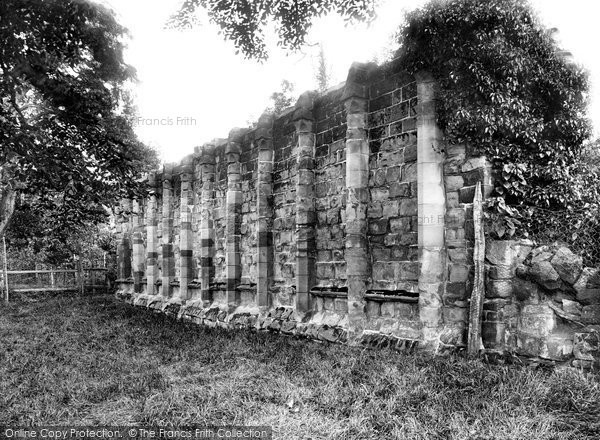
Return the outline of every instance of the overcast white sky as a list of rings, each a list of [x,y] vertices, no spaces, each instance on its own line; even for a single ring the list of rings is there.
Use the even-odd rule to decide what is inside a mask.
[[[340,18],[333,16],[317,20],[307,39],[315,45],[304,48],[303,53],[289,54],[282,51],[272,42],[269,60],[262,64],[244,59],[235,53],[235,47],[218,35],[215,27],[209,24],[187,31],[165,30],[162,25],[182,0],[102,0],[115,10],[121,23],[130,30],[131,37],[126,54],[126,61],[137,69],[136,101],[141,119],[136,129],[141,140],[160,149],[163,161],[177,161],[193,151],[193,147],[218,137],[226,137],[231,128],[248,126],[247,122],[257,119],[267,105],[269,96],[278,89],[283,79],[293,81],[297,96],[305,90],[316,89],[315,70],[319,43],[323,44],[326,57],[332,69],[332,85],[344,81],[352,61],[369,61],[377,57],[382,58],[393,46],[391,36],[402,20],[404,10],[409,10],[423,4],[426,0],[382,0],[377,20],[368,27],[364,25],[345,28]],[[594,0],[531,0],[547,26],[560,29],[558,37],[564,49],[571,51],[576,62],[583,65],[590,73],[592,83],[590,115],[597,135],[600,131],[600,59],[597,48],[600,32],[597,20],[600,1]],[[159,119],[161,123],[145,124],[145,119]]]

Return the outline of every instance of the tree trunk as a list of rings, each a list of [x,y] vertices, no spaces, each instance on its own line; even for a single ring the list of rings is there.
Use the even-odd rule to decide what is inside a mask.
[[[15,205],[17,193],[10,164],[3,163],[5,164],[0,164],[0,236],[4,236],[6,230],[9,224],[15,209]]]
[[[9,224],[15,209],[16,192],[13,188],[5,187],[0,190],[0,236],[4,236],[6,230]]]

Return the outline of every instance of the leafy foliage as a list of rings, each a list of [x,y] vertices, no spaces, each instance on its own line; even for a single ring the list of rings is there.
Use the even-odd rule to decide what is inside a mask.
[[[294,105],[296,98],[294,95],[294,84],[287,80],[283,80],[280,86],[280,90],[272,93],[270,97],[271,104],[269,106],[265,111],[266,113],[270,113],[275,115],[279,114],[290,106]]]
[[[22,270],[34,269],[36,264],[54,267],[65,267],[74,264],[74,256],[83,255],[84,259],[97,265],[101,263],[105,257],[110,261],[114,260],[116,247],[115,239],[108,226],[100,222],[104,217],[104,212],[100,213],[97,221],[88,220],[84,222],[74,223],[66,227],[64,219],[34,201],[20,201],[15,211],[12,223],[6,233],[9,267],[14,270]]]
[[[328,67],[323,46],[321,43],[319,46],[318,60],[318,64],[316,74],[317,90],[322,93],[326,91],[330,86],[330,78],[331,76],[329,67]]]
[[[551,210],[580,209],[587,203],[598,204],[598,184],[586,177],[585,163],[581,161],[582,147],[591,132],[590,123],[586,118],[588,81],[586,73],[579,67],[567,61],[553,38],[553,31],[544,29],[525,0],[452,0],[447,2],[433,1],[422,8],[408,14],[406,23],[399,32],[401,47],[399,54],[412,72],[426,70],[432,73],[439,84],[438,122],[445,131],[448,142],[466,144],[478,153],[486,155],[493,165],[496,186],[488,204],[488,215],[498,236],[512,235],[520,224],[525,228],[533,222],[527,207],[532,206]]]
[[[126,31],[115,20],[111,12],[95,3],[77,0],[5,0],[0,3],[0,144],[0,192],[3,197],[18,190],[68,224],[80,224],[89,220],[96,220],[104,214],[103,205],[121,195],[142,192],[143,188],[137,181],[142,173],[157,164],[157,154],[138,141],[132,129],[129,103],[125,91],[129,80],[134,80],[134,70],[123,61],[123,38]],[[11,215],[9,203],[5,205],[0,217],[5,220]]]
[[[232,41],[237,49],[248,58],[264,59],[268,57],[266,48],[264,30],[270,20],[275,23],[279,40],[278,44],[287,49],[299,49],[304,43],[313,19],[334,12],[340,14],[346,21],[371,20],[375,15],[375,0],[232,0],[185,0],[179,10],[169,21],[168,26],[182,28],[192,26],[197,23],[195,15],[198,8],[206,9],[210,21],[217,24],[225,38]]]

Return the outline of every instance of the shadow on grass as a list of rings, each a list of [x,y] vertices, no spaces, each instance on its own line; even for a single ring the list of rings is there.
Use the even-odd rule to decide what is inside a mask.
[[[377,351],[322,344],[264,333],[202,328],[116,302],[111,296],[76,298],[59,297],[37,302],[16,302],[0,308],[0,424],[31,425],[86,424],[155,424],[180,426],[194,424],[244,424],[273,426],[275,438],[352,439],[400,438],[405,439],[572,439],[600,438],[600,385],[597,377],[570,370],[546,371],[503,365],[490,365],[456,356],[432,357],[422,354],[409,356],[385,350]]]

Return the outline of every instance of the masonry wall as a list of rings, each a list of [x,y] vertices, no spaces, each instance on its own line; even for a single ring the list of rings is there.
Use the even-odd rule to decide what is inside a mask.
[[[253,129],[232,129],[227,139],[217,139],[198,148],[179,164],[169,164],[147,179],[152,193],[146,200],[124,201],[118,210],[119,265],[118,296],[140,307],[146,307],[204,325],[231,327],[243,326],[305,336],[326,341],[412,349],[418,345],[436,350],[464,346],[472,269],[472,226],[469,222],[474,185],[479,181],[487,188],[491,183],[485,160],[474,158],[461,146],[447,147],[435,122],[435,84],[428,74],[408,75],[395,60],[383,66],[354,64],[345,83],[321,95],[309,91],[301,96],[296,105],[274,118],[264,114]]]

